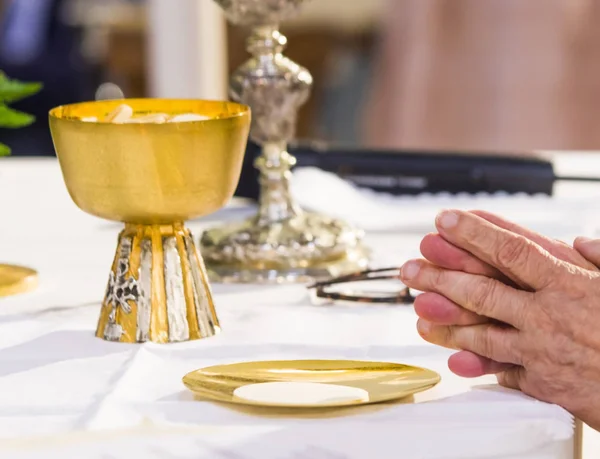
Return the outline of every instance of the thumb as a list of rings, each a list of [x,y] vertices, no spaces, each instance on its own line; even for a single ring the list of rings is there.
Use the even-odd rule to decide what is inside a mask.
[[[600,267],[600,239],[592,239],[584,237],[577,237],[574,242],[574,247],[584,258],[598,267]]]

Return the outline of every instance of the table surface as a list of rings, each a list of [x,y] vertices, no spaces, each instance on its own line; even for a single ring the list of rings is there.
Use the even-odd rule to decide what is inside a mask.
[[[494,413],[501,405],[508,416],[515,411],[534,425],[540,404],[514,391],[500,390],[490,377],[467,380],[451,375],[446,366],[448,352],[423,342],[414,329],[416,318],[411,308],[366,306],[322,308],[311,304],[304,286],[214,285],[215,298],[224,331],[219,336],[201,341],[166,346],[110,344],[95,338],[93,333],[120,225],[88,216],[76,208],[66,192],[57,162],[52,159],[8,159],[0,161],[0,190],[2,262],[25,265],[38,269],[42,283],[35,292],[0,300],[0,457],[80,457],[81,451],[96,451],[97,457],[126,457],[125,451],[144,451],[145,457],[306,457],[325,458],[398,457],[391,452],[404,442],[429,442],[435,432],[445,431],[456,438],[452,457],[485,457],[471,451],[465,426],[491,421],[472,409],[481,403]],[[190,370],[211,364],[256,358],[356,358],[394,361],[430,367],[442,374],[442,383],[430,391],[417,395],[413,403],[398,403],[334,412],[313,419],[241,409],[194,400],[181,384],[181,377]],[[409,257],[418,256],[418,243],[424,232],[370,233],[366,240],[382,263],[400,264]],[[253,212],[252,206],[235,200],[228,208],[205,220],[188,223],[197,236],[206,227],[220,221],[245,217]],[[600,173],[599,157],[579,155],[557,157],[559,171]],[[589,184],[559,184],[556,196],[593,201],[600,195],[600,186]],[[572,457],[572,434],[567,438],[533,452],[530,457]],[[275,452],[284,443],[297,442],[298,435],[313,439],[310,449],[266,453],[267,443]],[[517,424],[497,438],[497,442],[528,441]],[[342,453],[326,453],[332,435],[352,445]],[[595,450],[595,436],[586,434],[586,453]],[[577,233],[577,226],[552,235],[568,238]],[[377,456],[372,456],[374,439],[378,442]],[[415,438],[402,438],[404,429]],[[549,413],[561,417],[559,407]],[[495,445],[484,445],[491,455]],[[423,457],[439,457],[430,452]],[[365,435],[370,426],[378,426]]]

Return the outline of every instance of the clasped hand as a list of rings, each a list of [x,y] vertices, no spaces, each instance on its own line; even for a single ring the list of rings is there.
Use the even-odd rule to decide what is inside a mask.
[[[493,215],[481,212],[453,211],[440,212],[436,220],[437,234],[426,235],[421,244],[421,251],[425,259],[408,261],[401,269],[401,279],[408,287],[424,292],[415,300],[415,309],[419,317],[417,327],[421,336],[431,343],[458,350],[449,360],[449,369],[462,377],[476,377],[485,374],[496,374],[500,385],[521,391],[540,400],[560,405],[596,429],[600,429],[600,273],[600,244],[581,238],[576,240],[574,248],[518,226]]]

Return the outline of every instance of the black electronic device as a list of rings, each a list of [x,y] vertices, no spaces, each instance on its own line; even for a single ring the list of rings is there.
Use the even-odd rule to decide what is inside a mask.
[[[552,195],[555,182],[560,180],[600,182],[600,178],[576,177],[561,177],[556,175],[551,160],[542,156],[529,155],[407,150],[380,150],[337,146],[313,142],[292,143],[287,150],[297,158],[297,167],[316,167],[335,174],[361,187],[397,195],[413,195],[425,193],[495,193],[499,192]],[[236,195],[254,199],[258,197],[258,173],[253,166],[253,161],[260,152],[260,146],[249,142],[245,160],[243,176]]]

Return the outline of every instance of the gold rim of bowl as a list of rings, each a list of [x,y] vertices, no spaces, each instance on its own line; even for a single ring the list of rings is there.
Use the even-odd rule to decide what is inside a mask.
[[[56,152],[69,194],[82,210],[97,217],[129,223],[151,225],[180,222],[210,214],[223,207],[233,197],[240,175],[251,122],[251,109],[237,102],[193,99],[156,99],[148,98],[85,102],[57,107],[51,111],[49,121]],[[162,113],[169,116],[193,113],[208,118],[197,121],[168,122],[116,123],[103,121],[117,106],[126,104],[132,108],[135,116]],[[101,121],[87,121],[87,117],[95,117]]]
[[[84,109],[87,107],[98,107],[102,106],[115,108],[121,105],[131,105],[135,112],[137,105],[153,104],[157,107],[149,112],[165,112],[164,107],[169,105],[196,104],[205,105],[214,109],[220,106],[224,106],[234,110],[225,112],[221,111],[216,114],[217,110],[207,110],[211,113],[191,109],[187,113],[193,113],[210,117],[206,120],[190,121],[186,121],[185,124],[199,124],[231,119],[246,116],[251,112],[251,108],[247,105],[225,100],[186,99],[154,98],[131,98],[129,99],[121,99],[94,101],[86,101],[63,105],[52,108],[49,112],[49,117],[64,122],[70,122],[75,123],[105,125],[140,126],[135,124],[117,123],[113,123],[99,120],[97,121],[89,121],[82,119],[86,116],[96,116],[100,114],[97,112],[82,116],[70,116],[63,113],[68,110]],[[157,126],[173,125],[178,123],[153,123]],[[175,114],[181,114],[184,112],[178,109]]]

